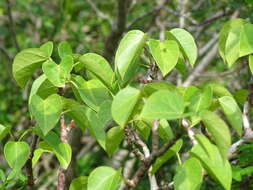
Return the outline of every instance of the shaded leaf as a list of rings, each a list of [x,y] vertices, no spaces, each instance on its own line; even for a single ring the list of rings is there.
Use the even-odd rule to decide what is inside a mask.
[[[119,147],[119,146],[124,138],[124,133],[123,128],[122,128],[118,126],[117,127],[113,127],[107,132],[106,141],[106,150],[109,156],[111,157]]]

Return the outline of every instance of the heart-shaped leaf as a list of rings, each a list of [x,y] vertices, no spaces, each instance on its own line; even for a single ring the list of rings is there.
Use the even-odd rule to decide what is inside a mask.
[[[158,40],[151,39],[148,44],[150,49],[151,53],[155,60],[163,75],[164,76],[168,74],[176,65],[179,57],[179,52],[180,54],[179,48],[176,42],[172,40],[167,40],[163,42],[161,42]]]
[[[190,158],[180,166],[179,167],[174,178],[174,184],[175,190],[198,190],[200,189],[203,178],[202,171],[202,167],[200,162],[195,158]]]
[[[38,123],[38,124],[44,135],[46,135],[50,130],[54,128],[60,117],[62,110],[62,101],[60,96],[56,94],[52,94],[54,95],[51,95],[45,99],[43,99],[37,95],[35,95],[31,98],[31,102],[30,111],[31,113],[35,118]]]
[[[64,56],[64,57],[59,65],[54,62],[55,61],[49,60],[42,65],[42,67],[43,71],[51,83],[52,82],[55,86],[60,87],[64,87],[66,82],[70,79],[70,73],[73,67],[73,60],[72,56]]]
[[[34,72],[41,66],[43,62],[47,60],[49,58],[47,54],[43,51],[38,48],[29,48],[31,49],[26,49],[17,54],[14,59],[13,64],[13,74],[16,81],[19,86],[23,88],[31,77]]]
[[[122,82],[122,85],[125,85],[132,78],[136,71],[137,67],[136,61],[141,53],[144,47],[145,43],[147,39],[147,35],[141,31],[137,30],[132,30],[127,33],[120,42],[119,46],[116,52],[115,59],[115,70],[118,74]]]
[[[44,53],[45,51],[45,53],[49,58],[52,54],[53,50],[53,42],[49,41],[50,42],[47,42],[42,45],[41,45],[39,49],[43,51]]]
[[[68,42],[64,41],[65,42],[61,42],[58,47],[58,53],[61,59],[63,59],[65,56],[72,55],[72,51],[71,47]]]
[[[24,166],[29,157],[30,151],[29,145],[25,142],[18,142],[10,141],[6,143],[4,147],[4,152],[5,158],[9,165],[13,170],[18,171]]]
[[[172,40],[176,40],[178,43],[181,49],[181,50],[186,58],[188,59],[189,63],[193,66],[195,63],[197,59],[197,46],[193,37],[189,32],[183,29],[179,28],[175,28],[167,32],[166,35],[167,39]]]
[[[120,171],[117,171],[112,168],[103,166],[97,168],[90,173],[88,180],[88,190],[118,190],[121,180],[121,178]]]

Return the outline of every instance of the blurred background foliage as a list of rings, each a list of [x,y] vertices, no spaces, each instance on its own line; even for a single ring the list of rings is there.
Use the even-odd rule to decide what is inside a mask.
[[[249,69],[245,66],[235,65],[228,73],[227,68],[218,55],[217,50],[217,45],[218,34],[223,24],[230,19],[232,14],[253,22],[253,0],[247,0],[125,0],[54,0],[50,1],[44,0],[0,0],[0,123],[13,128],[15,137],[30,126],[29,115],[27,109],[27,100],[31,82],[22,90],[16,84],[12,76],[11,68],[13,57],[22,49],[38,46],[47,41],[52,41],[56,44],[62,41],[69,41],[75,53],[95,52],[104,55],[113,64],[113,56],[119,40],[126,31],[133,29],[139,29],[146,32],[151,36],[163,39],[165,31],[176,27],[183,27],[192,33],[196,40],[199,50],[199,63],[209,58],[205,68],[199,73],[194,83],[198,83],[211,80],[221,82],[233,92],[238,92],[238,98],[242,100],[244,92],[240,90],[246,88],[250,76]],[[121,160],[122,155],[118,154],[110,161],[105,153],[97,145],[89,135],[85,134],[80,139],[76,139],[75,156],[77,161],[74,167],[73,176],[87,175],[91,170],[100,165],[107,164],[117,167],[123,167],[126,160],[132,160],[131,156],[126,156]],[[238,166],[234,167],[235,179],[233,189],[253,189],[252,175],[253,169],[247,167],[252,165],[252,143],[241,147],[238,157],[239,161]],[[50,155],[44,155],[43,161],[35,172],[38,177],[37,189],[54,189],[56,182],[56,169],[55,158]],[[180,85],[180,80],[186,80],[187,76],[175,70],[167,79]],[[201,189],[222,189],[215,182],[207,180]],[[165,167],[158,174],[170,181],[171,177],[170,171],[175,168]],[[148,180],[144,180],[138,189],[142,190],[147,189]],[[6,165],[3,160],[3,153],[0,157],[1,168],[5,171]],[[176,160],[170,160],[167,166],[172,165]],[[129,154],[123,147],[121,154]],[[194,70],[189,67],[186,72],[190,73]],[[5,139],[1,144],[0,150],[2,151]],[[247,171],[242,172],[243,168],[248,168]]]

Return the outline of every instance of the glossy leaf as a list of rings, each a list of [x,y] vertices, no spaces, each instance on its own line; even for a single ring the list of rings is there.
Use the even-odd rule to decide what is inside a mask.
[[[190,153],[201,161],[202,165],[206,170],[211,177],[219,182],[226,190],[230,190],[232,179],[232,174],[231,167],[227,159],[224,160],[221,155],[217,147],[211,143],[210,142],[205,136],[201,135],[195,135],[196,139],[198,142],[198,144],[194,145]]]
[[[252,37],[253,29],[253,24],[247,23],[248,24],[244,24],[242,27],[240,35],[240,57],[251,54],[253,53],[253,35]]]
[[[124,138],[124,133],[123,128],[122,128],[118,126],[112,128],[107,132],[106,143],[106,150],[109,156],[111,157],[119,147],[119,146]]]
[[[31,77],[34,72],[41,66],[43,62],[47,60],[49,58],[47,54],[43,51],[38,48],[29,48],[31,49],[26,49],[17,54],[14,59],[13,64],[13,75],[18,85],[23,88]]]
[[[112,84],[114,77],[114,73],[106,59],[99,55],[94,53],[87,53],[80,57],[79,60],[83,66],[85,68],[89,71],[106,86],[110,89],[111,89]]]
[[[53,42],[49,41],[50,42],[47,42],[42,45],[41,45],[39,49],[42,51],[49,57],[52,55],[53,49]]]
[[[115,70],[119,76],[124,86],[124,84],[125,84],[132,78],[136,71],[137,67],[136,61],[141,53],[144,47],[145,43],[147,39],[147,35],[141,31],[137,30],[132,30],[127,33],[120,42],[120,43],[116,52],[115,59]]]
[[[202,112],[201,113],[201,118],[205,126],[211,134],[214,139],[214,140],[217,145],[222,156],[224,160],[227,158],[228,150],[231,144],[231,137],[229,129],[225,122],[217,115],[215,113],[208,111],[204,111]]]
[[[70,185],[70,186],[69,190],[87,190],[88,178],[89,177],[84,176],[80,176],[80,177],[73,179]]]
[[[47,62],[43,63],[42,67],[43,71],[51,83],[58,87],[64,87],[66,82],[69,80],[70,80],[70,73],[73,67],[73,58],[70,56],[65,56],[62,60],[60,64],[56,64],[54,61],[48,60]]]
[[[58,47],[58,53],[61,59],[62,59],[66,56],[68,55],[72,55],[72,50],[68,42],[61,42]]]
[[[127,87],[122,90],[115,96],[113,100],[111,109],[113,118],[120,126],[124,127],[129,120],[138,101],[140,97],[140,91],[137,89],[131,87]]]
[[[111,99],[108,91],[105,87],[100,81],[96,79],[91,79],[93,80],[86,81],[80,76],[76,76],[72,79],[74,86],[72,86],[76,89],[79,94],[82,101],[90,107],[97,112],[99,110],[99,106],[106,100],[110,100]]]
[[[181,118],[183,115],[185,106],[184,105],[183,97],[176,91],[163,90],[159,90],[151,95],[147,100],[145,104],[141,113],[141,117],[143,118],[152,119],[166,119],[171,120]]]
[[[88,190],[118,190],[121,180],[121,176],[119,171],[114,170],[113,168],[103,166],[95,169],[90,173],[88,180]]]
[[[54,95],[51,95],[45,99],[44,100],[37,95],[34,95],[31,99],[31,104],[30,106],[31,110],[30,112],[32,113],[36,120],[38,124],[44,135],[46,135],[50,130],[54,128],[60,117],[62,110],[62,102],[61,97],[56,94],[52,94]]]
[[[165,152],[162,156],[158,157],[152,167],[152,169],[151,173],[153,174],[157,172],[159,168],[163,165],[174,156],[179,152],[183,144],[183,140],[181,139],[179,139],[174,145]]]
[[[188,60],[191,65],[193,66],[195,63],[197,59],[197,52],[198,54],[197,46],[193,37],[189,32],[184,29],[179,28],[175,28],[167,32],[166,35],[167,39],[176,40],[178,43],[184,55]]]
[[[203,180],[202,171],[202,167],[200,162],[195,158],[190,158],[180,166],[179,167],[174,178],[174,184],[175,190],[199,190],[201,186],[201,184]]]
[[[179,57],[179,48],[176,42],[172,40],[167,40],[163,42],[161,42],[158,40],[151,39],[148,44],[150,49],[151,53],[155,60],[163,75],[164,76],[168,74],[176,65]]]
[[[242,113],[239,107],[236,102],[232,97],[228,96],[223,96],[225,97],[219,98],[219,100],[220,104],[229,122],[233,128],[237,131],[238,135],[242,136],[242,126],[243,122]]]
[[[17,171],[21,170],[21,169],[25,164],[29,157],[30,153],[30,149],[29,145],[25,142],[18,142],[10,141],[6,143],[4,147],[4,152],[5,158],[10,167],[14,170]]]

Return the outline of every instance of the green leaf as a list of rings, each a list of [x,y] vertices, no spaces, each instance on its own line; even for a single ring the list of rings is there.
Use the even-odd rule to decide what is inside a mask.
[[[215,113],[208,111],[202,111],[200,115],[203,122],[205,126],[211,134],[214,139],[214,140],[217,145],[222,156],[224,160],[227,158],[228,150],[231,144],[231,137],[229,129],[225,122],[217,115]]]
[[[36,127],[33,129],[36,134],[45,141],[46,144],[42,147],[41,148],[48,151],[53,151],[61,165],[66,170],[71,160],[72,155],[72,151],[70,145],[66,143],[61,142],[61,141],[58,135],[52,131],[48,132],[47,135],[43,135],[41,130]]]
[[[202,167],[200,162],[195,158],[190,158],[179,167],[174,178],[174,184],[175,190],[199,190],[201,186],[203,180],[202,171]]]
[[[193,66],[195,63],[197,59],[197,46],[193,37],[189,32],[183,29],[179,28],[175,28],[167,32],[166,35],[167,39],[172,40],[176,40],[180,47],[182,52],[183,52],[184,56],[188,59],[189,63]]]
[[[62,96],[62,98],[64,105],[64,110],[66,111],[66,115],[67,115],[72,119],[73,119],[78,126],[84,131],[87,127],[89,124],[89,122],[86,116],[87,107],[83,105],[82,105],[75,101],[71,99],[63,98]]]
[[[212,89],[214,95],[218,97],[229,96],[233,97],[233,95],[222,85],[218,83],[213,83],[209,84]]]
[[[34,168],[36,164],[41,156],[45,151],[44,149],[40,148],[39,148],[35,150],[33,155],[32,162],[32,167]]]
[[[253,73],[253,55],[249,55],[248,61],[249,63],[249,67],[252,75]]]
[[[230,66],[234,64],[234,63],[240,56],[240,38],[242,27],[242,26],[247,23],[242,19],[238,19],[238,18],[230,21],[225,24],[224,25],[221,31],[219,41],[219,52],[224,61],[225,62]]]
[[[73,88],[75,88],[80,96],[80,97],[84,103],[97,112],[98,111],[101,104],[106,100],[110,100],[111,98],[107,89],[99,80],[95,79],[89,80],[90,81],[85,81],[82,77],[77,75],[78,76],[74,76],[72,79]]]
[[[4,147],[4,152],[5,158],[10,167],[14,170],[17,171],[21,170],[21,169],[25,164],[28,159],[30,154],[30,150],[29,145],[25,142],[18,142],[10,141],[6,143]]]
[[[198,142],[199,143],[193,146],[195,147],[192,148],[190,153],[201,161],[202,165],[206,170],[210,176],[219,182],[226,190],[230,190],[232,179],[232,174],[231,167],[227,159],[224,160],[221,155],[217,147],[211,143],[210,142],[205,136],[201,135],[195,135],[195,137]]]
[[[200,112],[201,111],[207,109],[211,106],[212,102],[213,92],[212,93],[212,88],[210,86],[206,86],[203,91],[201,94],[201,92],[194,94],[191,98],[190,110],[196,113]]]
[[[159,82],[154,82],[146,84],[142,90],[143,95],[147,97],[154,93],[155,92],[159,90],[169,90],[171,91],[176,89],[176,87],[172,84],[168,82],[161,81]]]
[[[174,156],[179,152],[183,144],[183,140],[181,139],[179,139],[174,145],[165,152],[162,156],[158,157],[152,167],[152,169],[151,173],[153,174],[157,172],[159,168],[163,165]]]
[[[253,53],[253,35],[252,37],[253,29],[253,24],[252,24],[246,23],[248,24],[243,25],[241,30],[240,41],[240,57],[251,54]]]
[[[111,100],[107,100],[105,101],[101,104],[97,113],[99,119],[103,125],[107,125],[111,120],[112,122],[112,118],[111,109],[112,102]]]
[[[168,141],[172,139],[174,136],[173,132],[168,121],[165,119],[161,119],[159,122],[159,126],[158,131],[159,135],[164,141]]]
[[[152,121],[146,121],[140,120],[136,120],[135,123],[135,125],[134,125],[137,129],[141,136],[142,137],[146,140],[148,140],[148,139],[150,135],[152,123]]]
[[[58,87],[65,87],[65,83],[69,80],[70,80],[70,72],[72,71],[73,65],[73,58],[70,56],[64,56],[60,64],[57,64],[53,61],[49,60],[47,62],[43,63],[42,67],[43,71],[51,83]]]
[[[248,92],[248,90],[246,89],[243,89],[239,90],[234,93],[234,97],[236,101],[237,102],[241,105],[244,105],[247,100]]]
[[[164,76],[168,74],[176,65],[179,57],[179,48],[176,42],[172,40],[167,40],[163,42],[161,42],[158,40],[150,39],[148,44],[150,49],[151,53],[155,60],[163,75]]]
[[[118,74],[121,79],[123,85],[124,85],[132,78],[136,71],[137,67],[136,61],[141,53],[144,47],[145,43],[147,39],[147,35],[141,31],[137,30],[132,30],[127,33],[120,42],[119,46],[116,52],[115,59],[115,70]]]
[[[38,124],[44,135],[46,135],[50,130],[54,128],[60,117],[62,110],[62,101],[60,96],[56,94],[52,94],[54,95],[51,95],[45,99],[44,100],[37,95],[34,95],[31,99],[31,107],[30,105],[31,110],[30,111],[33,115],[38,123]]]
[[[47,60],[49,58],[46,53],[38,48],[29,48],[31,49],[26,49],[17,54],[14,59],[13,64],[13,74],[16,81],[19,86],[23,88],[31,77],[34,72],[41,66],[43,62]]]
[[[81,176],[77,178],[76,178],[73,180],[72,180],[69,190],[87,190],[88,178],[87,176]]]
[[[58,47],[58,53],[61,59],[62,59],[66,56],[68,55],[72,55],[72,50],[68,42],[61,42]]]
[[[106,137],[105,128],[104,130],[105,125],[102,123],[98,117],[97,113],[93,110],[91,109],[87,109],[86,114],[86,116],[89,122],[89,125],[87,126],[90,132],[98,142],[103,149],[106,150],[105,144],[106,142]]]
[[[111,67],[107,61],[106,59],[99,55],[94,53],[87,53],[80,57],[79,60],[87,70],[97,77],[96,78],[100,80],[107,88],[112,89],[112,84],[114,77],[114,73]]]
[[[88,190],[118,190],[121,180],[121,178],[120,171],[117,171],[112,168],[103,166],[97,168],[90,173],[88,180]]]
[[[5,136],[6,138],[6,135],[10,132],[11,128],[12,127],[8,126],[6,127],[0,124],[0,142]]]
[[[41,45],[39,49],[42,51],[49,57],[52,55],[53,49],[53,42],[49,41],[50,42],[47,42],[42,45]]]
[[[138,101],[140,97],[140,93],[141,94],[139,90],[131,87],[127,87],[117,93],[113,100],[111,109],[113,118],[120,126],[124,127],[129,120]]]
[[[151,95],[147,100],[144,106],[140,117],[150,119],[166,119],[171,120],[181,118],[183,115],[185,106],[184,105],[183,97],[176,90],[172,91],[166,90],[159,90]]]
[[[109,156],[111,157],[119,147],[119,146],[124,138],[124,133],[123,128],[122,128],[118,126],[116,127],[114,127],[110,129],[107,133],[106,142],[106,150]]]
[[[219,100],[220,104],[228,120],[233,128],[237,131],[238,135],[242,136],[242,125],[243,121],[242,117],[242,113],[239,107],[236,102],[232,97],[228,96],[223,96],[225,97],[219,98]]]

